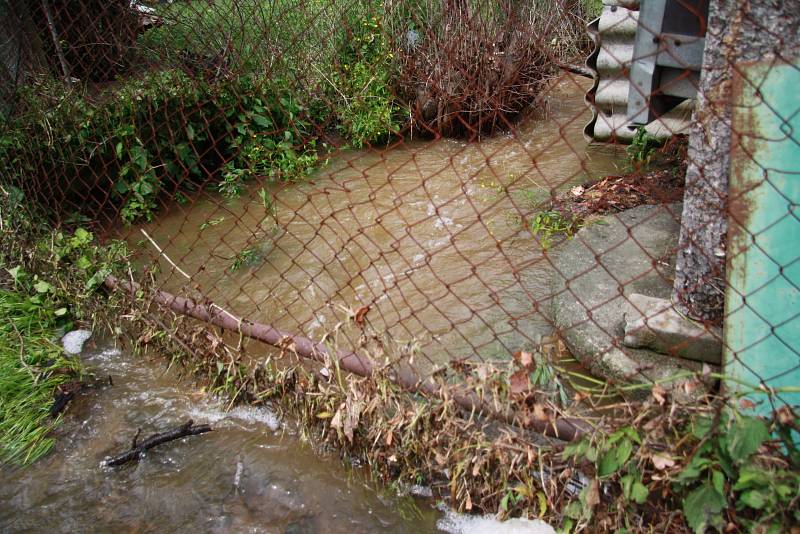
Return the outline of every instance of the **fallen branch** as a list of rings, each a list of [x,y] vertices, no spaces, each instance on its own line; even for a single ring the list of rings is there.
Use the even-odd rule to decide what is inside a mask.
[[[184,424],[170,430],[160,433],[154,434],[143,441],[138,445],[137,442],[141,429],[138,430],[130,449],[126,452],[113,457],[105,463],[108,466],[115,467],[133,461],[138,461],[148,450],[164,443],[190,436],[197,435],[211,431],[213,429],[208,425],[204,425],[194,426],[193,420],[189,420]]]
[[[584,77],[591,79],[595,78],[594,77],[594,73],[589,69],[585,67],[577,65],[559,62],[556,62],[556,66],[571,73]]]

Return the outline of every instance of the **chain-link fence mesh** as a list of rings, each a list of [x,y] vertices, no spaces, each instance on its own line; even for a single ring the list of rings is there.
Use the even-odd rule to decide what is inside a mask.
[[[506,384],[512,395],[525,396],[533,389],[553,389],[544,422],[584,401],[608,403],[608,384],[642,383],[693,394],[695,371],[706,388],[716,389],[722,372],[779,396],[796,387],[800,365],[797,306],[798,101],[789,88],[797,76],[797,18],[788,7],[762,11],[725,2],[711,8],[704,2],[605,3],[552,0],[529,2],[395,2],[204,0],[170,2],[14,0],[2,2],[3,186],[68,233],[83,227],[108,241],[123,240],[134,254],[133,268],[114,283],[126,291],[149,287],[151,300],[233,331],[273,345],[245,344],[251,363],[276,350],[315,359],[324,377],[336,359],[344,369],[362,374],[385,369],[405,387],[427,390],[439,379],[471,387],[483,364],[516,365]]]

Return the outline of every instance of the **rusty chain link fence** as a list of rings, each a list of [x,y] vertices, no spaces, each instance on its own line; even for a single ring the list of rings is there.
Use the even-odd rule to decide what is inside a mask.
[[[597,479],[552,464],[563,476],[538,474],[539,492],[513,470],[537,461],[509,446],[491,461],[452,465],[435,447],[428,461],[474,483],[491,464],[504,472],[505,487],[448,485],[458,507],[546,514],[539,494],[571,525],[587,527],[596,507],[599,528],[613,527],[620,518],[598,509],[617,496],[641,506],[636,525],[719,526],[749,518],[758,509],[714,504],[696,519],[683,501],[685,519],[655,514],[652,496],[671,487],[668,475],[691,463],[669,455],[645,434],[668,428],[676,406],[699,406],[721,392],[748,413],[760,413],[795,437],[800,371],[799,181],[798,18],[789,3],[769,9],[735,2],[667,2],[506,1],[180,0],[169,2],[74,0],[0,1],[2,139],[0,178],[7,209],[24,211],[75,241],[85,235],[130,251],[130,268],[116,271],[85,257],[75,259],[91,287],[132,296],[143,314],[174,314],[175,323],[151,317],[200,366],[211,388],[255,403],[287,390],[288,377],[267,389],[264,362],[304,361],[310,384],[293,375],[292,392],[310,399],[343,372],[387,378],[412,399],[427,395],[454,402],[461,414],[490,413],[516,428],[513,441],[533,439],[522,429],[597,447],[567,454],[597,467]],[[377,471],[393,473],[393,440],[410,439],[402,409],[386,417],[388,431],[363,429],[370,407],[366,382],[355,382],[330,409],[305,408],[307,415],[346,448],[368,435]],[[596,456],[626,442],[640,451],[611,467]],[[637,433],[600,442],[591,430],[617,428],[628,420]],[[220,344],[228,347],[223,359],[203,359]],[[596,484],[615,473],[613,490]],[[773,455],[787,452],[763,438]],[[580,495],[579,510],[565,504]]]

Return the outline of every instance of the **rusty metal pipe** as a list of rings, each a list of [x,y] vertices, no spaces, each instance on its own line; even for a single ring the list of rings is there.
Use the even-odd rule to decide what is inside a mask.
[[[374,373],[374,366],[369,359],[350,351],[339,350],[331,356],[329,349],[322,343],[263,324],[236,317],[209,303],[204,304],[160,290],[155,290],[153,301],[174,312],[235,332],[278,348],[288,349],[302,357],[326,364],[327,357],[333,357],[342,369],[366,378]],[[431,380],[421,380],[414,370],[406,367],[397,370],[392,378],[395,383],[405,390],[441,398],[448,396],[464,409],[483,413],[502,421],[519,426],[512,413],[495,410],[485,402],[474,392],[462,387],[454,387],[445,394],[440,386]],[[523,426],[538,433],[566,441],[572,441],[579,438],[590,429],[585,423],[572,419],[558,418],[553,421],[534,420]],[[120,280],[113,276],[105,278],[105,286],[113,290],[122,290],[133,294],[139,287],[138,283]]]

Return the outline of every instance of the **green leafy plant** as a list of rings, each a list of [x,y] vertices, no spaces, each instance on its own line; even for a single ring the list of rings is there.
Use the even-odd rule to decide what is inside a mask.
[[[337,59],[338,73],[335,79],[332,96],[337,102],[336,113],[340,120],[339,128],[352,145],[358,148],[383,140],[400,129],[400,107],[395,98],[392,81],[393,73],[393,55],[387,38],[383,30],[381,20],[376,14],[351,15],[340,34]],[[371,13],[379,12],[376,7]]]
[[[240,252],[235,256],[231,265],[231,271],[236,271],[245,266],[251,266],[257,263],[262,257],[262,253],[257,246],[249,246]]]
[[[199,228],[201,231],[206,229],[210,227],[216,226],[220,224],[225,221],[225,216],[221,216],[214,219],[210,219],[202,223]]]
[[[263,188],[258,191],[258,195],[265,212],[265,216],[275,219],[277,215],[276,205],[271,195]]]
[[[627,153],[630,160],[635,164],[642,164],[647,165],[650,161],[653,154],[656,149],[662,146],[662,142],[652,135],[643,127],[639,127],[636,132],[631,142],[627,149]]]
[[[759,464],[758,451],[771,436],[771,430],[764,419],[724,409],[717,417],[697,416],[693,422],[690,435],[697,441],[694,453],[675,479],[676,488],[682,495],[682,509],[689,525],[696,533],[703,533],[710,527],[722,531],[727,522],[723,513],[726,509],[735,509],[739,520],[752,531],[781,532],[783,525],[800,522],[800,511],[796,505],[800,489],[800,472],[783,467]],[[786,446],[792,450],[794,446],[790,439]]]
[[[562,234],[571,239],[577,231],[581,228],[582,222],[575,216],[568,218],[559,212],[554,210],[548,211],[541,211],[535,214],[529,225],[529,229],[534,236],[538,237],[542,249],[547,250],[553,245],[553,239],[557,234]]]
[[[284,80],[246,74],[229,79],[211,80],[190,77],[179,71],[152,72],[140,78],[123,81],[97,98],[90,98],[78,91],[66,94],[60,86],[23,87],[20,96],[24,112],[14,117],[0,133],[0,158],[9,163],[8,181],[33,198],[47,190],[49,196],[45,200],[56,205],[86,210],[94,208],[82,201],[93,191],[112,191],[111,201],[118,205],[122,220],[129,223],[142,219],[150,220],[157,209],[159,196],[177,197],[182,190],[194,190],[212,177],[222,195],[232,198],[242,192],[243,182],[254,176],[265,176],[275,180],[297,180],[309,173],[317,164],[315,136],[308,113],[294,86]],[[92,218],[95,212],[78,214]],[[50,187],[53,179],[58,181],[57,187]],[[175,114],[174,109],[182,109],[185,113]]]

